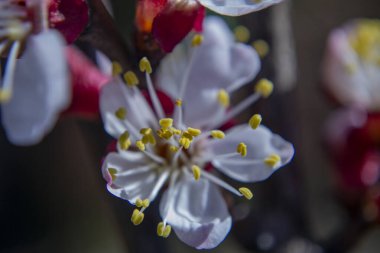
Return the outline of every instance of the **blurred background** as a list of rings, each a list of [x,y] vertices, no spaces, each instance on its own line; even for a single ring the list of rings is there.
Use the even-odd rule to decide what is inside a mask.
[[[231,232],[225,241],[211,252],[268,252],[311,253],[334,252],[371,253],[378,252],[380,247],[380,229],[374,217],[368,219],[360,206],[345,202],[337,185],[337,175],[323,140],[323,128],[327,118],[337,108],[322,91],[320,70],[328,34],[334,28],[353,18],[363,17],[379,18],[380,2],[376,0],[357,1],[351,0],[286,0],[282,4],[245,16],[227,20],[232,28],[242,25],[249,29],[250,35],[247,44],[261,38],[270,44],[270,52],[263,60],[263,67],[259,77],[266,77],[275,80],[276,92],[271,98],[257,104],[238,120],[246,121],[253,112],[262,114],[268,126],[295,145],[296,155],[291,163],[264,182],[253,185],[255,198],[249,202],[232,199],[231,213],[235,221]],[[196,252],[177,239],[174,233],[166,240],[156,236],[155,228],[159,220],[156,203],[150,208],[142,225],[135,227],[130,223],[130,215],[133,209],[128,203],[109,194],[100,171],[101,160],[106,153],[110,139],[104,131],[101,122],[65,117],[57,125],[54,131],[38,145],[25,148],[16,147],[9,144],[3,131],[0,135],[0,253],[58,252],[83,253]],[[130,42],[135,1],[111,0],[109,7],[113,8],[117,26],[126,41]]]

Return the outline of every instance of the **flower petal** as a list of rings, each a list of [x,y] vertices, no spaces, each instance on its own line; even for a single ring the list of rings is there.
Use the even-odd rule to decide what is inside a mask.
[[[155,196],[150,196],[158,179],[158,175],[155,170],[148,166],[151,164],[144,154],[140,152],[123,152],[123,155],[116,153],[109,153],[103,163],[102,168],[102,173],[104,178],[107,182],[107,188],[109,192],[116,196],[126,200],[135,205],[137,198],[144,199],[151,197],[153,197],[149,200],[153,200]],[[110,169],[116,169],[116,178],[112,179],[110,172]]]
[[[210,9],[220,14],[225,15],[234,16],[238,16],[242,15],[261,10],[270,6],[281,2],[283,0],[262,0],[258,1],[252,0],[198,0],[201,4]]]
[[[161,62],[157,81],[158,87],[174,99],[179,98],[181,86],[187,81],[187,85],[183,96],[184,106],[184,119],[185,123],[191,123],[198,127],[204,126],[216,119],[209,115],[220,115],[224,112],[224,108],[219,105],[216,94],[221,89],[231,88],[236,89],[254,79],[260,68],[260,61],[258,55],[252,47],[239,43],[235,43],[232,34],[225,23],[219,18],[211,17],[206,19],[204,26],[204,40],[200,46],[195,49],[192,56],[188,54],[192,53],[179,46],[168,56]],[[191,67],[189,74],[188,79],[182,82],[188,67]],[[192,57],[192,63],[188,61]]]
[[[261,181],[266,179],[279,168],[287,164],[292,158],[294,154],[294,149],[291,143],[286,141],[263,126],[259,126],[256,130],[251,129],[248,125],[240,125],[233,128],[226,133],[225,139],[212,141],[211,146],[212,155],[221,155],[236,152],[236,148],[240,142],[244,142],[247,146],[247,156],[243,157],[239,156],[236,158],[216,158],[212,160],[212,164],[222,172],[233,179],[244,182],[252,182]],[[264,159],[273,154],[277,155],[282,159],[273,167],[269,166],[264,163]]]
[[[103,87],[100,96],[100,105],[101,115],[107,132],[115,138],[118,138],[125,130],[129,130],[123,125],[122,121],[115,116],[115,112],[120,108],[125,108],[127,112],[126,116],[126,120],[138,130],[153,126],[158,123],[154,122],[155,117],[151,109],[142,95],[131,88],[129,88],[119,79],[115,79]]]
[[[198,249],[207,249],[214,248],[222,242],[230,230],[231,224],[231,218],[228,212],[225,202],[218,189],[208,181],[201,178],[199,181],[196,181],[190,176],[183,175],[181,179],[169,191],[164,193],[160,205],[160,213],[163,219],[167,221],[172,227],[179,238],[185,243]]]
[[[64,52],[64,41],[60,34],[53,30],[35,35],[30,36],[27,42],[25,51],[21,59],[17,60],[15,74],[13,94],[10,102],[2,105],[2,113],[3,123],[9,139],[12,143],[19,145],[30,145],[38,143],[53,127],[60,114],[69,105],[71,89],[68,69]]]

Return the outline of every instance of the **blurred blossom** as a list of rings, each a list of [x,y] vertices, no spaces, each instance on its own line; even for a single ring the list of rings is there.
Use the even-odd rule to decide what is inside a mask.
[[[262,97],[268,97],[272,91],[272,82],[261,79],[255,87],[255,92],[235,106],[230,108],[230,96],[238,89],[254,79],[260,68],[259,57],[252,47],[239,43],[235,43],[233,36],[221,19],[213,17],[205,20],[203,37],[199,35],[195,36],[191,42],[191,47],[180,45],[162,61],[157,76],[157,88],[168,95],[175,106],[173,114],[168,117],[154,88],[151,77],[152,70],[149,61],[144,57],[139,63],[140,70],[145,73],[148,91],[153,107],[153,111],[137,86],[139,81],[133,71],[128,71],[123,75],[124,83],[119,75],[123,70],[114,62],[114,80],[103,88],[100,103],[102,116],[106,131],[117,140],[117,152],[109,153],[103,163],[102,172],[110,192],[136,206],[131,218],[133,225],[139,225],[144,220],[144,212],[162,189],[166,188],[160,203],[160,213],[162,220],[157,227],[157,234],[162,237],[168,237],[172,229],[182,241],[198,249],[214,248],[223,241],[231,226],[231,217],[219,188],[222,188],[238,196],[252,199],[252,192],[246,187],[235,188],[218,177],[210,165],[231,178],[246,183],[261,181],[267,179],[270,175],[290,161],[294,153],[292,145],[260,124],[261,116],[257,114],[252,117],[248,124],[237,125],[224,132],[217,129]]]
[[[323,67],[323,81],[326,89],[338,102],[344,105],[351,105],[363,107],[371,111],[378,111],[380,108],[380,20],[359,19],[350,22],[339,28],[333,30],[329,37]]]
[[[283,0],[139,0],[137,4],[136,19],[136,24],[139,31],[147,33],[152,32],[154,36],[164,50],[168,52],[172,51],[177,44],[193,29],[197,32],[201,32],[202,28],[201,26],[205,13],[205,7],[222,15],[237,16],[243,15],[249,13],[263,9],[271,5],[281,2]]]

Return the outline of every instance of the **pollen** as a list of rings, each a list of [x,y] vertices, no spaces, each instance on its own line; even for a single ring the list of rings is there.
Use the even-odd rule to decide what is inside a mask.
[[[242,142],[238,144],[237,149],[236,151],[243,157],[245,157],[247,154],[247,147],[245,143]]]
[[[265,40],[257,40],[252,43],[252,46],[257,52],[260,57],[260,58],[264,58],[269,52],[270,48],[268,44]]]
[[[120,135],[119,139],[118,139],[120,147],[123,150],[128,150],[131,144],[130,138],[129,140],[130,135],[128,131],[125,131],[124,133]]]
[[[196,34],[193,38],[191,44],[194,47],[196,47],[202,44],[203,40],[203,36],[200,34]]]
[[[10,90],[8,89],[1,89],[0,87],[0,103],[5,103],[9,101],[11,97],[11,95],[12,95]]]
[[[215,139],[224,139],[225,137],[225,135],[223,131],[219,130],[214,130],[212,131],[211,132],[211,136]]]
[[[173,119],[171,118],[164,118],[159,120],[159,124],[163,129],[167,129],[171,127],[172,127],[173,123]]]
[[[187,132],[193,137],[194,137],[198,136],[202,133],[200,129],[199,129],[188,127]]]
[[[183,148],[188,149],[189,149],[190,145],[192,141],[192,140],[186,137],[182,136],[179,140],[180,141],[178,141],[181,146],[183,146]]]
[[[259,127],[262,121],[262,118],[260,114],[256,114],[254,115],[250,118],[249,123],[250,127],[255,130],[256,129]]]
[[[172,137],[174,133],[169,129],[160,129],[158,130],[157,131],[157,135],[161,138],[167,140],[168,140]]]
[[[175,105],[179,107],[182,106],[182,100],[181,99],[177,99],[175,103]]]
[[[171,231],[171,227],[170,225],[166,225],[162,222],[160,222],[157,227],[157,235],[161,237],[166,238],[170,235]]]
[[[124,120],[126,118],[127,112],[125,108],[122,107],[118,108],[115,112],[115,116],[120,120]]]
[[[149,60],[145,57],[144,57],[140,60],[139,65],[139,67],[141,72],[145,72],[149,74],[153,73],[152,72],[152,68]]]
[[[117,169],[113,168],[108,168],[108,171],[111,177],[112,181],[114,181],[116,179]]]
[[[269,155],[264,161],[265,164],[273,168],[275,168],[277,164],[281,161],[281,157],[280,156],[276,154],[271,154],[273,155]]]
[[[135,226],[136,224],[136,226],[141,224],[144,219],[144,213],[141,212],[137,209],[136,208],[133,212],[131,219],[131,221]]]
[[[255,87],[255,91],[261,95],[262,97],[266,98],[270,96],[273,91],[273,83],[267,79],[262,79],[260,80],[259,80]]]
[[[195,180],[198,181],[200,179],[201,175],[201,171],[200,167],[199,167],[195,165],[193,165],[192,168],[193,175]]]
[[[122,67],[119,62],[114,61],[113,63],[112,61],[112,76],[115,76],[113,77],[120,75],[123,71]]]
[[[249,41],[250,37],[250,32],[248,28],[247,30],[247,27],[240,25],[236,27],[235,26],[234,33],[235,37],[238,42],[240,42],[245,43]]]
[[[137,140],[139,141],[136,141],[136,145],[139,150],[141,151],[145,151],[145,145],[141,140]]]
[[[176,146],[173,145],[169,147],[169,150],[174,153],[178,151],[180,149]]]
[[[252,199],[253,195],[251,191],[250,189],[249,191],[249,189],[245,187],[241,187],[240,189],[239,187],[239,192],[247,199],[249,200]]]
[[[218,101],[220,104],[221,105],[226,108],[227,107],[230,105],[230,99],[229,95],[226,90],[222,89],[218,92],[217,97]]]
[[[146,199],[142,200],[139,198],[137,199],[136,200],[135,206],[136,205],[138,207],[142,207],[146,208],[149,207],[150,203],[149,199]]]
[[[139,81],[136,75],[133,71],[128,71],[123,75],[125,83],[129,86],[131,87],[135,86],[139,84]]]

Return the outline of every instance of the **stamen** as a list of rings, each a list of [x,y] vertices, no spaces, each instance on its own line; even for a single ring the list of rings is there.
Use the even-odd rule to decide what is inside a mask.
[[[239,187],[239,192],[247,199],[249,200],[252,199],[253,195],[251,191],[247,188],[243,187],[241,187],[240,189]]]
[[[189,127],[188,126],[187,131],[192,137],[196,137],[200,135],[202,133],[200,129],[198,129]]]
[[[176,124],[179,128],[183,128],[184,127],[183,120],[183,116],[182,101],[181,99],[177,99],[175,103],[176,106],[174,114],[175,114]]]
[[[146,58],[148,57],[144,57],[140,60],[139,65],[139,67],[141,72],[146,72],[144,73],[151,74],[152,72],[152,68],[150,63],[148,59]]]
[[[196,34],[193,38],[191,44],[194,47],[200,46],[203,41],[203,36],[200,34]]]
[[[163,129],[167,129],[171,127],[172,127],[173,123],[173,119],[169,118],[163,118],[159,120],[159,124]]]
[[[262,121],[262,118],[260,114],[256,114],[254,115],[250,118],[249,123],[250,127],[255,130],[256,129],[259,127]]]
[[[132,87],[138,85],[139,83],[139,81],[136,75],[133,71],[127,71],[124,75],[124,80],[128,86]]]
[[[119,108],[115,111],[115,115],[119,120],[123,120],[126,119],[127,112],[125,108],[121,107]]]
[[[121,74],[123,71],[121,64],[115,61],[113,62],[112,63],[112,76],[115,77]]]
[[[236,27],[235,26],[234,33],[235,37],[238,42],[247,43],[249,41],[250,37],[250,31],[244,26],[240,25]]]
[[[135,209],[133,212],[131,219],[131,222],[136,226],[141,224],[144,218],[144,213],[139,211],[138,209]]]
[[[149,208],[150,203],[149,199],[147,199],[141,200],[139,197],[136,201],[135,205],[140,208],[140,207],[144,207],[146,209],[148,206]]]
[[[207,179],[213,183],[225,189],[238,196],[243,196],[243,194],[233,187],[219,178],[210,173],[206,171],[202,171],[202,173],[203,177]]]
[[[10,99],[12,94],[15,69],[17,56],[19,52],[21,43],[19,42],[21,41],[15,41],[12,46],[6,66],[3,82],[3,86],[0,89],[0,102],[8,102]]]
[[[226,108],[230,105],[230,99],[229,95],[225,89],[221,89],[218,93],[217,97],[218,101],[220,104],[222,106]]]
[[[262,79],[256,84],[255,89],[256,93],[259,93],[262,97],[266,98],[270,96],[273,91],[273,83],[267,79]]]
[[[114,181],[116,179],[117,169],[113,168],[108,168],[108,171],[111,177],[112,181]]]
[[[199,167],[195,165],[193,165],[192,168],[193,175],[195,180],[197,181],[199,180],[201,175],[201,171],[200,167]]]
[[[169,225],[165,225],[164,222],[160,222],[157,227],[157,235],[161,237],[166,238],[170,235],[171,231],[171,226]]]
[[[145,151],[145,145],[141,140],[137,140],[139,141],[135,141],[137,142],[135,143],[137,147],[140,151]]]
[[[238,153],[243,157],[245,157],[247,154],[247,147],[245,143],[242,142],[238,144],[237,149],[237,153]]]
[[[265,40],[257,40],[252,43],[252,47],[256,50],[260,58],[264,58],[269,52],[270,48],[268,44]]]
[[[131,145],[131,142],[129,136],[130,138],[130,135],[128,131],[126,131],[122,134],[121,134],[118,140],[120,147],[123,150],[128,150]]]
[[[165,170],[160,176],[149,197],[149,199],[153,199],[158,193],[160,190],[164,185],[168,178],[170,174],[170,172],[169,170]]]
[[[182,100],[181,99],[177,99],[175,103],[175,105],[179,107],[182,106]]]
[[[281,157],[280,156],[276,154],[271,154],[273,155],[269,155],[264,161],[265,164],[273,168],[275,168],[277,164],[281,161]]]
[[[219,130],[214,130],[212,131],[211,132],[211,136],[215,139],[224,139],[225,137],[225,135],[223,131]]]

